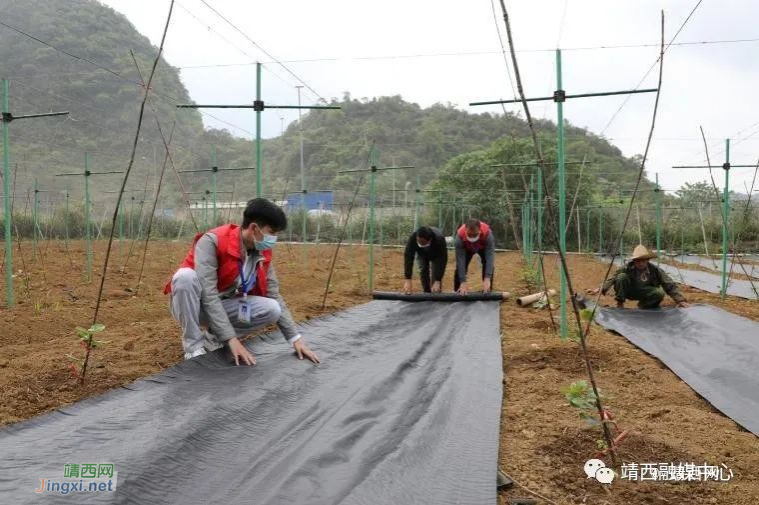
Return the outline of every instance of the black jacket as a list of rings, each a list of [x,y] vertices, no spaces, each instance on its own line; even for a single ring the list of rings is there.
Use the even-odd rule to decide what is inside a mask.
[[[445,238],[438,228],[431,227],[433,234],[429,247],[423,248],[418,247],[416,230],[411,234],[406,245],[404,256],[404,271],[405,279],[412,279],[413,263],[416,254],[423,260],[432,262],[432,281],[442,281],[447,261],[447,246]]]

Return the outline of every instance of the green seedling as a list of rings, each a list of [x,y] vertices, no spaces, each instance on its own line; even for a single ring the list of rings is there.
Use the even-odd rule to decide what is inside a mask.
[[[595,417],[593,413],[596,409],[596,396],[585,380],[581,380],[571,383],[568,387],[562,390],[571,407],[578,409],[580,418],[592,425],[597,425],[601,422]]]
[[[616,431],[616,435],[613,440],[612,447],[609,447],[606,441],[602,437],[596,440],[597,457],[602,457],[612,452],[616,452],[619,445],[629,434],[629,430],[620,431],[611,411],[607,409],[603,409],[601,419],[598,418],[596,395],[585,380],[580,380],[572,383],[567,387],[562,390],[570,405],[574,408],[578,409],[580,418],[591,426],[599,426],[603,423],[609,425]],[[602,400],[606,399],[599,390],[599,395]]]
[[[96,322],[87,329],[76,326],[76,332],[81,344],[85,349],[85,357],[81,360],[70,354],[66,356],[73,361],[69,366],[73,377],[77,379],[82,384],[84,383],[89,357],[91,351],[102,347],[110,342],[95,339],[95,335],[105,330],[105,325]]]

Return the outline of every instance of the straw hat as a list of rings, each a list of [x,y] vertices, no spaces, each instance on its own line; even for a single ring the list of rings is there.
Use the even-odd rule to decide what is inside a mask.
[[[631,260],[644,259],[651,259],[656,257],[656,254],[651,252],[643,245],[638,244],[634,249],[632,255]]]

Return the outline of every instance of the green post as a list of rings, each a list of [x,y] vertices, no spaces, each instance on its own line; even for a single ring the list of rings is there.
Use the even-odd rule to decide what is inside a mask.
[[[599,222],[599,255],[603,254],[603,209],[599,204]]]
[[[212,212],[212,219],[213,227],[217,226],[217,178],[218,166],[217,161],[216,150],[215,145],[212,149],[212,165],[211,169],[212,187],[212,201],[213,205]]]
[[[208,202],[206,196],[202,196],[203,204],[203,217],[204,229],[207,230],[209,229],[208,222]]]
[[[522,258],[524,258],[524,261],[527,262],[527,221],[526,217],[527,215],[524,208],[524,202],[522,202],[522,220],[521,218],[522,226]]]
[[[383,236],[383,203],[384,203],[382,198],[380,198],[378,211],[379,234],[379,241],[380,251],[384,243]]]
[[[6,303],[9,308],[14,305],[13,280],[12,251],[11,220],[12,222],[11,209],[11,186],[9,142],[9,123],[2,121],[3,131],[3,175],[4,197],[5,262],[6,278]],[[9,113],[9,82],[6,78],[2,80],[3,90],[3,113]]]
[[[725,173],[725,183],[723,193],[723,216],[722,239],[722,272],[721,299],[724,301],[726,297],[727,279],[727,260],[728,238],[729,201],[729,181],[730,159],[729,153],[730,147],[730,140],[726,138],[726,160],[723,166]]]
[[[543,208],[543,180],[542,167],[538,167],[537,178],[537,236],[538,250],[543,251],[542,240],[543,231],[542,230]],[[542,261],[538,261],[538,289],[545,289],[542,285],[543,280]]]
[[[377,168],[377,152],[373,147],[370,156],[371,160],[370,175],[370,195],[369,234],[369,291],[373,292],[374,282],[374,220],[375,216],[374,212],[375,208],[375,179]]]
[[[620,233],[619,254],[620,258],[624,258],[624,217],[625,213],[624,206],[622,202],[621,191],[620,193]]]
[[[586,226],[587,244],[586,249],[590,254],[591,250],[591,211],[590,209],[587,210],[586,219]]]
[[[89,188],[89,179],[90,175],[89,166],[89,154],[85,151],[85,171],[84,175],[85,191],[85,203],[84,207],[86,250],[86,278],[87,282],[91,282],[92,258],[92,238],[90,218],[90,205],[91,207]]]
[[[32,222],[33,226],[32,243],[32,260],[34,261],[36,257],[37,239],[37,233],[38,205],[38,198],[39,192],[38,185],[38,181],[35,177],[34,184],[34,196],[32,210]]]
[[[123,208],[123,202],[119,204],[118,214],[119,220],[119,245],[123,240],[124,224],[123,213],[124,215]]]
[[[561,254],[566,253],[566,220],[565,167],[564,135],[563,114],[563,100],[557,100],[557,107],[558,179],[559,201],[558,205],[559,209],[559,245]],[[560,302],[561,306],[560,327],[560,334],[562,339],[567,339],[567,286],[563,264],[560,264]],[[556,56],[557,91],[562,89],[561,50],[557,48]]]
[[[438,229],[442,231],[443,227],[442,218],[442,200],[440,194],[438,196]]]
[[[656,204],[656,241],[657,255],[661,248],[661,241],[662,223],[661,200],[660,192],[661,192],[660,185],[659,187],[658,173],[656,173],[656,186],[655,190]]]
[[[535,239],[535,231],[533,227],[532,221],[536,210],[535,207],[537,206],[535,200],[535,174],[533,173],[530,177],[530,217],[529,221],[530,225],[530,248],[527,250],[530,261],[530,268],[532,268],[533,258],[532,260],[533,242]]]
[[[65,242],[66,250],[68,250],[69,246],[69,225],[68,221],[69,217],[69,194],[66,190],[65,197],[66,201],[65,208],[66,209],[64,217]]]
[[[129,233],[130,239],[134,239],[135,234],[134,231],[134,206],[135,200],[134,196],[131,196],[130,210],[129,223]]]
[[[262,179],[261,175],[262,167],[261,124],[261,116],[262,110],[256,110],[256,190],[256,197],[262,197]],[[261,63],[256,63],[256,101],[260,103],[261,99]]]
[[[420,187],[420,178],[418,174],[416,179],[415,196],[415,205],[414,226],[414,230],[419,229],[419,201],[421,188]]]

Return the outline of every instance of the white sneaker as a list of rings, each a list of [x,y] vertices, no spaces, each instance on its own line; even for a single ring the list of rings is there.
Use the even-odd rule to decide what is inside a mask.
[[[204,348],[200,348],[193,352],[189,352],[184,354],[184,359],[186,360],[199,356],[206,354],[206,350]]]

